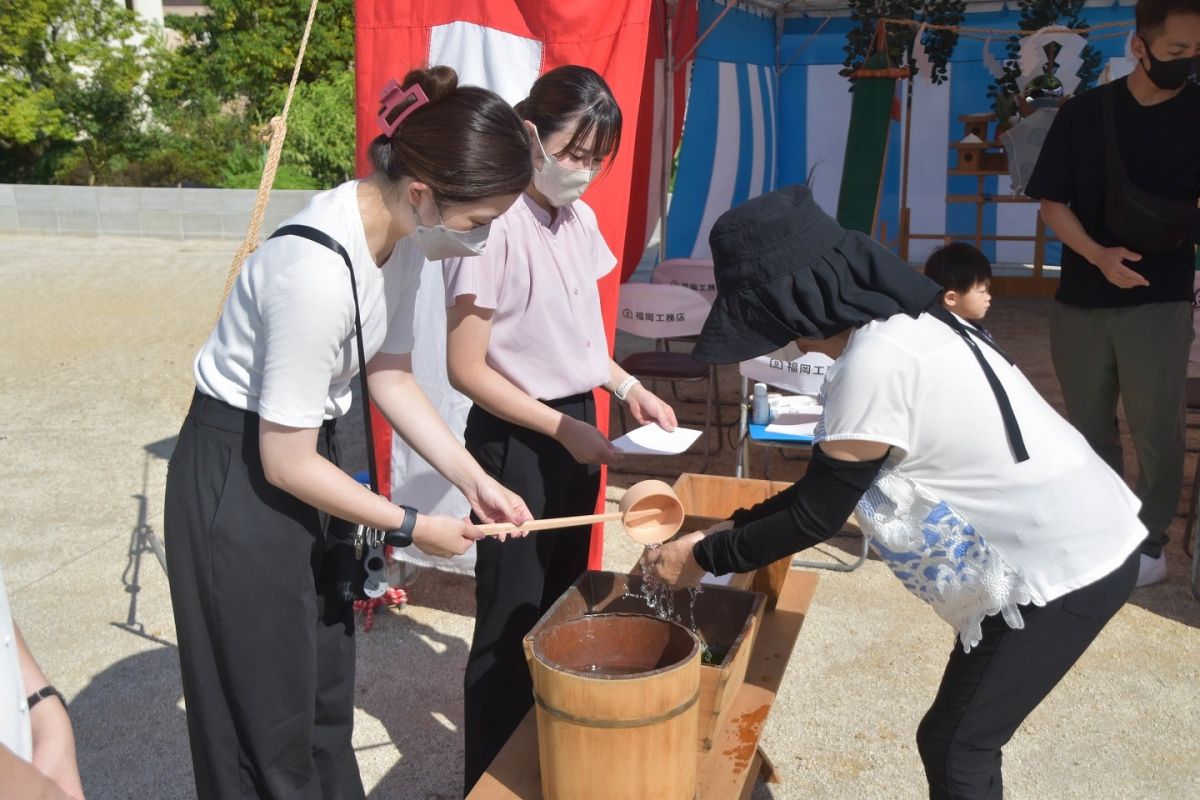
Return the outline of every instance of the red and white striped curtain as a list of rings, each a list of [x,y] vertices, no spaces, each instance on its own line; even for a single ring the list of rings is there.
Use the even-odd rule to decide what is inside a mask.
[[[659,175],[662,163],[661,118],[655,125],[656,98],[661,98],[661,57],[667,0],[411,0],[356,0],[356,72],[358,163],[360,175],[368,171],[365,147],[378,134],[375,117],[380,89],[392,78],[401,78],[411,68],[443,63],[457,69],[461,83],[484,86],[516,104],[540,74],[567,63],[589,66],[605,77],[622,108],[626,133],[616,161],[586,193],[585,200],[595,209],[603,235],[620,260],[620,267],[599,283],[601,299],[611,348],[618,283],[634,269],[644,250],[648,230],[657,220]],[[469,403],[449,387],[445,371],[445,316],[440,265],[428,262],[424,270],[419,298],[414,373],[444,417],[461,433]],[[469,511],[465,499],[403,444],[376,412],[377,449],[384,492],[424,511],[464,515]],[[691,18],[691,40],[695,39],[695,3],[685,0],[678,42],[686,42],[686,20]],[[608,395],[598,392],[597,413],[603,430],[608,424]],[[677,83],[676,132],[683,113],[682,79]],[[593,537],[592,564],[599,565],[603,539]],[[469,569],[474,560],[469,558],[448,566]]]

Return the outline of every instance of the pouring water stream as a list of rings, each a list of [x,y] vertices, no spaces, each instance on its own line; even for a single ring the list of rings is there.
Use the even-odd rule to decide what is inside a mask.
[[[706,641],[696,622],[695,608],[698,596],[703,592],[703,587],[699,585],[687,589],[689,595],[688,622],[684,622],[681,614],[676,614],[675,603],[675,590],[652,574],[642,572],[641,577],[641,593],[635,593],[632,588],[632,582],[626,586],[623,598],[642,600],[653,614],[660,619],[677,622],[688,626],[697,637],[701,646],[701,662],[706,665],[719,665],[723,660],[725,654],[716,652]],[[661,547],[661,544],[650,544],[645,547],[646,554]]]

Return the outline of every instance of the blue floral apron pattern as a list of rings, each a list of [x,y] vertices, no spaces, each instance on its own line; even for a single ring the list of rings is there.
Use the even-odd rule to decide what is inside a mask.
[[[889,470],[881,473],[859,503],[855,514],[873,549],[911,592],[932,606],[936,613],[955,629],[966,653],[982,639],[981,622],[988,616],[1000,613],[1011,628],[1021,629],[1024,625],[1018,606],[1036,602],[1026,581],[990,546],[982,534],[956,510],[914,482]]]

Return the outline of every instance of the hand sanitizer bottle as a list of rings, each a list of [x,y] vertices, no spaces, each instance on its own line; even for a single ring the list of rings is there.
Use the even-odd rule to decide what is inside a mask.
[[[760,425],[765,425],[769,423],[771,418],[771,413],[766,384],[761,382],[755,382],[753,389],[752,412],[751,419],[753,424]]]

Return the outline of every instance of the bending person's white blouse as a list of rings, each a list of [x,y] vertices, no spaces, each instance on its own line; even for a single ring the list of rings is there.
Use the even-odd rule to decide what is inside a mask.
[[[1123,481],[1090,448],[1082,436],[1039,395],[1023,374],[986,344],[980,347],[1008,393],[1031,459],[1017,464],[1009,445],[996,400],[974,355],[949,326],[925,313],[916,319],[902,314],[860,328],[830,371],[824,390],[824,414],[816,441],[867,440],[893,445],[892,453],[872,487],[858,504],[856,515],[876,552],[909,589],[926,601],[955,628],[967,650],[981,639],[980,623],[985,616],[1001,612],[1012,627],[1021,627],[1020,604],[1044,604],[1101,578],[1121,565],[1147,534],[1137,515],[1140,503]]]

